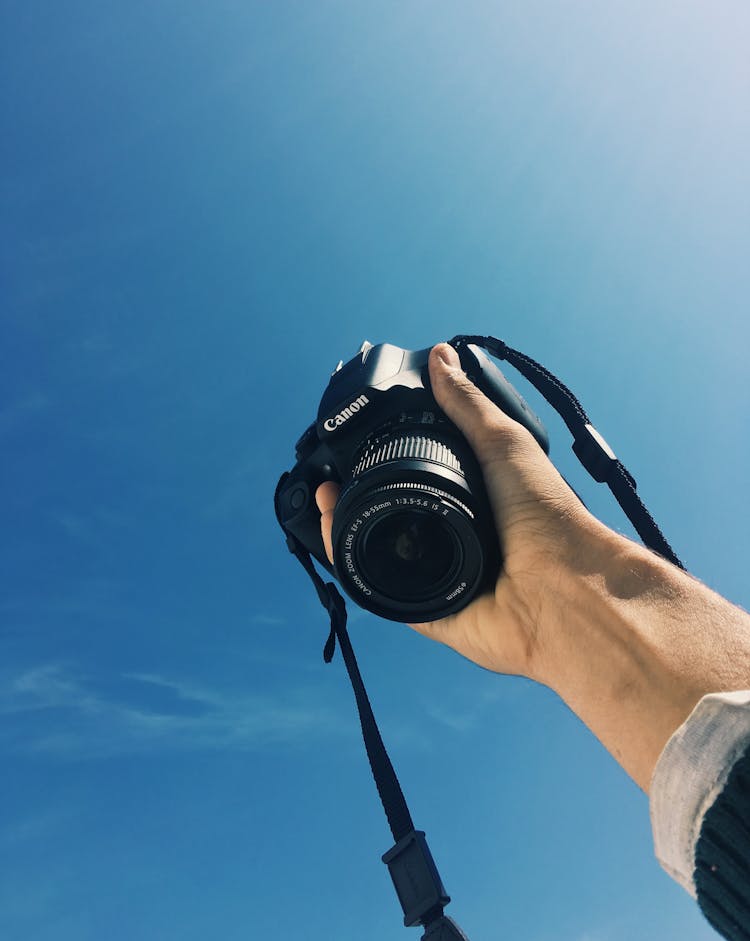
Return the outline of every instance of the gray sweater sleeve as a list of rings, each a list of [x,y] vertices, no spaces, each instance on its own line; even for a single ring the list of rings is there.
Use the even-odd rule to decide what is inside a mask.
[[[686,721],[671,737],[657,763],[650,787],[651,815],[656,855],[663,868],[697,899],[703,912],[713,927],[731,941],[750,941],[750,691],[710,694],[703,698]]]

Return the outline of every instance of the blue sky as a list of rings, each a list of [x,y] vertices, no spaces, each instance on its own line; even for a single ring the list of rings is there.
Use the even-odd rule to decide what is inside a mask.
[[[362,748],[352,699],[341,661],[323,666],[326,618],[306,578],[287,552],[273,516],[272,491],[338,360],[352,356],[364,338],[419,349],[460,332],[493,333],[545,363],[571,386],[638,480],[643,496],[692,572],[746,607],[748,328],[750,205],[750,16],[744,3],[398,3],[38,2],[5,2],[0,17],[0,491],[0,781],[0,936],[11,941],[293,938],[409,938],[380,856],[391,844]],[[459,922],[472,940],[557,941],[706,941],[714,936],[690,900],[653,861],[647,800],[554,695],[521,679],[492,676],[394,623],[351,610],[351,631],[374,704],[418,826],[426,829]],[[517,379],[550,427],[553,458],[603,520],[629,533],[616,505],[575,467],[566,432]]]

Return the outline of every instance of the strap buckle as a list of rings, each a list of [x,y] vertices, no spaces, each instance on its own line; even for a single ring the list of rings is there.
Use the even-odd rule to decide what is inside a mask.
[[[443,908],[450,902],[426,841],[424,831],[412,830],[397,842],[382,858],[387,865],[404,913],[404,923],[407,928],[420,924],[427,925],[442,915]]]

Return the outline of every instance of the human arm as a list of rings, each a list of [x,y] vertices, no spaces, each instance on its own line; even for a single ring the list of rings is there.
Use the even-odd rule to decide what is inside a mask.
[[[639,785],[647,791],[656,760],[671,735],[706,692],[750,687],[750,620],[747,615],[693,578],[639,545],[611,531],[585,509],[527,431],[507,417],[474,387],[456,363],[444,365],[439,354],[453,352],[443,343],[430,354],[430,378],[438,404],[464,434],[482,466],[504,557],[504,566],[493,591],[476,599],[460,612],[438,621],[412,625],[416,630],[451,647],[488,670],[525,675],[554,689],[590,728]],[[330,482],[319,488],[317,499],[322,512],[322,535],[330,556],[331,525],[337,490]]]

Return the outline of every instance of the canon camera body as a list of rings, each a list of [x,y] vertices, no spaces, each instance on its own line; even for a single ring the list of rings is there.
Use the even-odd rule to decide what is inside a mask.
[[[465,438],[437,405],[430,386],[428,363],[430,348],[411,352],[390,344],[364,343],[356,356],[336,368],[321,399],[317,417],[296,443],[296,465],[280,479],[275,498],[276,515],[283,529],[336,578],[344,590],[359,606],[390,620],[415,623],[436,620],[463,608],[479,593],[493,585],[501,566],[500,548],[480,468]],[[457,347],[464,373],[505,413],[525,426],[547,452],[548,437],[540,420],[479,347],[465,343]],[[326,557],[314,492],[326,480],[336,481],[342,488],[333,516],[333,566]]]

